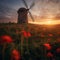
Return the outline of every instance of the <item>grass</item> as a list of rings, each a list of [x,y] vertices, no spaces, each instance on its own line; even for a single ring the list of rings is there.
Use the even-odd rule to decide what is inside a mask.
[[[41,46],[42,45],[45,43],[55,44],[53,43],[57,42],[58,38],[60,41],[60,25],[50,25],[52,26],[44,25],[40,25],[26,24],[28,25],[22,24],[24,25],[18,24],[0,24],[0,36],[3,35],[10,35],[12,38],[14,42],[13,41],[13,45],[16,47],[12,47],[12,49],[15,48],[19,50],[20,52],[21,50],[23,54],[26,52],[24,52],[26,48],[28,52],[29,51],[31,50],[34,51],[38,48],[39,50]],[[22,30],[24,30],[30,33],[31,35],[31,36],[26,38],[23,36],[22,35]],[[21,47],[21,45],[22,45],[22,46]]]

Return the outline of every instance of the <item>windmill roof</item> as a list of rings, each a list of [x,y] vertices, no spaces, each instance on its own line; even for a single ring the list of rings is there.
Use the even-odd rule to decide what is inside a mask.
[[[19,8],[17,12],[19,13],[20,12],[26,11],[28,9],[21,7],[23,8]]]

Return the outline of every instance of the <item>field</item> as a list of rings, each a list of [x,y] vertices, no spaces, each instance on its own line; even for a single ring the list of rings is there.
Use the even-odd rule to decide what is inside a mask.
[[[15,23],[11,24],[12,23],[8,24],[0,24],[0,36],[7,35],[12,37],[13,42],[9,44],[5,44],[8,45],[4,47],[6,48],[5,51],[7,52],[3,52],[6,54],[3,60],[5,59],[6,60],[6,59],[9,60],[9,58],[7,59],[6,55],[9,53],[11,56],[10,52],[15,49],[19,51],[20,54],[21,52],[21,55],[20,56],[22,60],[60,60],[60,56],[59,58],[60,52],[60,25],[40,25],[26,24],[21,25],[19,24],[13,24]],[[45,44],[50,44],[52,48],[51,50],[45,48],[44,45]],[[59,49],[58,53],[56,53],[56,50],[58,47]],[[50,51],[50,55],[47,55],[47,53],[49,53]],[[1,49],[0,50],[4,50],[3,51],[5,50]],[[2,56],[3,58],[3,53]],[[1,56],[0,58],[2,59]]]

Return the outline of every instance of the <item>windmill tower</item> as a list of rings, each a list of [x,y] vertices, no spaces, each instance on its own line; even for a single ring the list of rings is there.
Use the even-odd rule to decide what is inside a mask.
[[[18,12],[18,22],[19,24],[28,23],[28,12],[30,16],[33,21],[34,21],[34,17],[33,19],[31,12],[29,11],[34,5],[34,3],[31,4],[30,8],[28,8],[28,6],[25,0],[22,0],[26,8],[23,7],[18,9],[17,14]]]

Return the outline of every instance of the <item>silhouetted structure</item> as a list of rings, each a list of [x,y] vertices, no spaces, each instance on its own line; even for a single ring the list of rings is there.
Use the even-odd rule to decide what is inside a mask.
[[[21,8],[17,11],[18,15],[18,23],[22,24],[23,23],[28,23],[28,15],[27,17],[28,11],[30,9],[22,8]]]
[[[18,15],[18,23],[20,24],[24,23],[28,23],[28,16],[27,16],[29,12],[29,14],[31,18],[33,22],[34,20],[34,19],[30,11],[29,11],[35,4],[34,5],[34,1],[28,9],[28,6],[25,0],[22,0],[26,8],[23,7],[21,8],[17,11]]]

